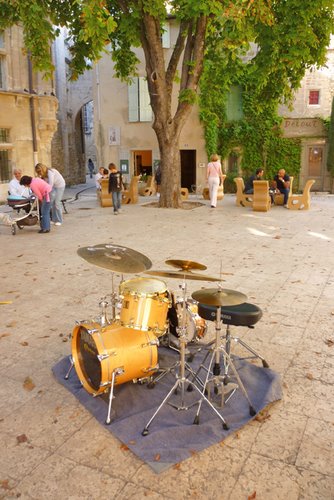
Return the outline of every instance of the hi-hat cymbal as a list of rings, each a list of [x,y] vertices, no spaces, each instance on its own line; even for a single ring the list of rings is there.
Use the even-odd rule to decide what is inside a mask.
[[[186,271],[195,269],[200,270],[206,270],[207,266],[201,264],[196,262],[185,260],[166,260],[165,263],[172,266]]]
[[[220,281],[220,278],[219,278],[208,276],[201,274],[192,273],[191,271],[173,271],[155,270],[157,271],[151,270],[153,271],[146,271],[145,274],[147,274],[155,276],[160,276],[168,278],[177,278],[181,280],[184,279],[195,280],[208,281],[212,282],[213,281]]]
[[[246,302],[247,297],[244,293],[238,292],[234,290],[215,288],[210,288],[196,291],[192,293],[192,298],[197,301],[206,305],[217,306],[231,306],[240,304]]]
[[[101,244],[93,246],[79,248],[77,252],[78,255],[90,263],[116,272],[125,273],[139,273],[151,268],[152,262],[144,255],[130,248],[112,244]]]

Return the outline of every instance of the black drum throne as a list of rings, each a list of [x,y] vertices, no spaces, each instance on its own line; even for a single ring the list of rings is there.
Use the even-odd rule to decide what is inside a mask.
[[[241,357],[237,356],[238,359],[248,360],[251,359],[256,359],[260,360],[264,368],[269,368],[269,365],[265,359],[249,345],[240,338],[231,335],[231,326],[241,326],[253,329],[255,324],[262,318],[262,311],[258,306],[246,302],[238,305],[228,306],[221,306],[221,322],[226,325],[225,345],[224,349],[229,356],[231,355],[231,346],[232,342],[238,343],[249,352],[248,356]],[[198,305],[198,314],[204,319],[210,321],[216,321],[217,307],[200,303]],[[224,368],[225,376],[228,376],[228,364],[226,364]]]

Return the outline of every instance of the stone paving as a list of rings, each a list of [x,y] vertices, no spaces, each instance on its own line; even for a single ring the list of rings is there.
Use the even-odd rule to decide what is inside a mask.
[[[238,500],[247,499],[334,499],[334,329],[334,196],[313,195],[311,210],[298,212],[275,206],[269,213],[256,213],[247,208],[236,207],[234,195],[227,195],[215,210],[209,208],[208,202],[192,210],[159,209],[142,205],[153,200],[141,198],[140,204],[125,206],[122,214],[115,217],[111,208],[100,208],[96,200],[95,189],[91,188],[82,192],[76,201],[68,204],[64,224],[43,235],[37,234],[37,226],[25,228],[13,237],[8,227],[0,225],[1,278],[0,301],[0,346],[1,350],[0,419],[1,455],[0,466],[0,498],[45,499],[127,499],[131,498],[174,499],[202,498]],[[54,380],[51,369],[58,360],[71,353],[69,337],[77,320],[96,317],[99,313],[98,303],[102,297],[111,293],[111,272],[88,263],[77,256],[77,247],[109,242],[126,246],[144,254],[152,260],[154,269],[166,269],[165,259],[183,259],[196,261],[207,265],[207,274],[217,276],[221,269],[225,287],[247,294],[248,300],[262,308],[263,316],[253,331],[235,327],[234,332],[260,352],[281,376],[284,396],[236,434],[158,475],[128,450],[89,414],[67,390]],[[188,294],[202,287],[213,287],[212,283],[188,281]],[[165,279],[168,289],[178,290],[179,280]],[[67,197],[87,187],[83,185],[67,190]],[[122,277],[115,275],[117,287]]]

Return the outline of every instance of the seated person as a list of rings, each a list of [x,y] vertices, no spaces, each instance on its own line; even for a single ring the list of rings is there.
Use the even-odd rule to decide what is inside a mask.
[[[285,173],[285,169],[281,169],[277,172],[279,173],[274,177],[274,181],[276,182],[276,186],[280,193],[284,194],[284,201],[283,203],[284,207],[287,207],[289,193],[290,191],[290,176]]]
[[[19,169],[15,168],[13,171],[13,179],[9,182],[8,189],[9,195],[14,197],[23,198],[28,198],[31,196],[31,192],[29,188],[19,184],[22,177],[22,171]]]
[[[247,194],[253,194],[254,192],[253,182],[256,180],[262,180],[263,174],[264,176],[264,171],[262,168],[258,168],[255,173],[255,175],[252,175],[246,182],[244,193]]]
[[[101,191],[101,187],[100,180],[104,178],[108,178],[108,174],[109,174],[108,170],[103,167],[100,167],[97,174],[95,176],[95,183],[97,191]]]

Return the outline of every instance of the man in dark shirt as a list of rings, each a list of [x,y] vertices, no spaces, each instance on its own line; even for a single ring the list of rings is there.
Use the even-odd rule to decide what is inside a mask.
[[[109,179],[108,192],[111,193],[114,211],[114,214],[117,215],[121,211],[122,191],[123,186],[122,177],[121,173],[117,169],[116,165],[114,163],[110,163],[108,167],[109,169]]]
[[[274,178],[275,183],[276,181],[276,186],[279,191],[284,195],[284,201],[283,203],[286,208],[287,206],[290,189],[290,179],[289,175],[287,175],[284,169],[280,169],[277,174]]]
[[[264,170],[262,168],[258,168],[256,171],[255,175],[252,175],[247,181],[245,187],[244,193],[247,194],[253,194],[254,192],[254,188],[253,184],[254,180],[262,180],[263,174],[264,174]]]

